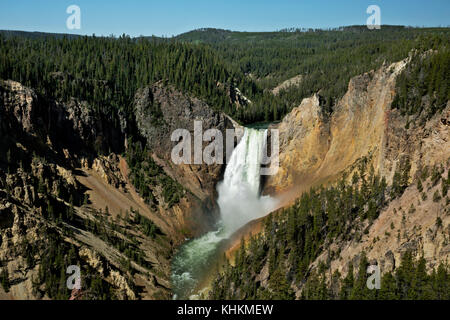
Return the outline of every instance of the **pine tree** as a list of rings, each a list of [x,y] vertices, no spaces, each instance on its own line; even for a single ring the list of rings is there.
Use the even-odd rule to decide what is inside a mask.
[[[448,272],[447,267],[445,266],[441,263],[438,267],[437,271],[434,278],[434,282],[433,286],[435,294],[435,298],[439,300],[449,300],[450,298],[450,276]]]
[[[368,263],[367,258],[364,252],[361,255],[359,265],[358,274],[356,279],[354,283],[353,289],[351,293],[350,299],[355,300],[360,300],[367,299],[368,297],[368,291],[366,282],[367,280],[367,271]]]
[[[350,262],[347,274],[343,281],[343,283],[341,287],[341,291],[339,296],[341,300],[347,300],[351,298],[352,293],[354,286],[354,281],[355,283],[354,277],[353,264]]]
[[[271,294],[271,300],[292,300],[296,297],[286,278],[282,271],[283,268],[279,267],[271,274],[269,279],[269,283]]]
[[[398,299],[397,293],[396,290],[396,280],[392,274],[391,272],[388,272],[383,275],[381,280],[380,289],[378,292],[377,299],[382,300],[394,300]]]
[[[0,276],[0,282],[5,292],[9,292],[10,287],[9,276],[8,270],[6,266],[1,273]]]

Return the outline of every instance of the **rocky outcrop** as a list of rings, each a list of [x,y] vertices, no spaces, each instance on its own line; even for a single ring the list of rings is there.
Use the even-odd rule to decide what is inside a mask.
[[[35,133],[44,127],[44,119],[41,115],[45,114],[38,104],[37,101],[37,96],[33,90],[15,81],[6,81],[0,80],[0,86],[1,106],[0,110],[1,114],[2,133],[6,134],[7,130],[14,130],[13,125],[17,125],[28,133]]]
[[[353,267],[358,268],[359,262],[354,259],[364,252],[369,262],[379,265],[381,274],[393,271],[399,266],[404,253],[411,252],[415,260],[424,257],[428,271],[434,269],[441,263],[448,264],[450,260],[450,253],[448,246],[448,240],[450,236],[450,209],[447,198],[443,197],[437,199],[431,196],[436,192],[440,192],[441,187],[440,183],[433,186],[432,179],[428,179],[422,183],[426,186],[424,192],[430,196],[425,198],[415,184],[408,187],[400,198],[394,200],[383,210],[378,218],[369,226],[362,226],[368,230],[359,237],[354,234],[351,240],[343,241],[339,238],[331,243],[325,243],[323,252],[310,267],[315,268],[322,262],[329,262],[331,275],[338,270],[344,277],[347,273],[350,261],[354,261]],[[450,161],[445,163],[446,169],[442,174],[442,180],[447,177]],[[297,290],[297,295],[300,296],[301,290]]]
[[[95,112],[93,107],[84,102],[72,99],[66,102],[49,100],[36,94],[35,91],[17,82],[0,80],[0,128],[1,132],[22,141],[26,138],[29,143],[43,143],[49,145],[51,149],[62,157],[66,157],[70,153],[72,160],[81,155],[87,155],[98,152],[120,152],[124,150],[125,128],[121,127],[120,120],[118,125],[111,117],[100,112]]]
[[[334,111],[329,118],[323,114],[318,95],[304,99],[299,107],[293,109],[277,127],[280,131],[280,169],[276,175],[269,177],[265,186],[265,193],[280,195],[286,193],[290,199],[296,198],[299,194],[313,186],[335,181],[345,171],[355,167],[357,162],[363,159],[390,183],[401,159],[408,158],[411,163],[411,176],[414,176],[419,168],[438,164],[450,157],[450,147],[448,121],[449,103],[445,110],[428,121],[419,118],[409,119],[390,107],[395,95],[396,78],[408,63],[408,59],[390,65],[385,65],[379,69],[351,79],[347,92],[334,108]]]
[[[320,169],[330,148],[330,125],[321,109],[318,94],[314,96],[303,100],[300,106],[292,110],[277,127],[280,132],[280,158],[279,156],[280,163],[278,173],[274,176],[270,176],[265,187],[265,192],[273,192],[284,191],[294,186],[299,186],[298,182],[305,181],[305,188],[309,188],[310,183],[315,178],[313,173]]]
[[[215,185],[222,177],[226,160],[225,151],[221,160],[222,164],[175,164],[171,158],[172,149],[178,142],[171,141],[171,135],[177,129],[185,129],[189,131],[191,136],[191,159],[194,160],[194,121],[200,121],[202,126],[202,134],[209,129],[217,129],[222,131],[224,151],[226,144],[226,129],[234,129],[234,124],[225,114],[215,111],[205,103],[198,99],[190,97],[181,93],[172,87],[166,86],[161,81],[153,86],[140,89],[135,95],[134,106],[136,123],[140,133],[147,141],[156,162],[163,167],[165,172],[172,178],[177,181],[193,194],[187,196],[192,207],[186,210],[184,220],[189,221],[206,222],[211,226],[216,220],[218,213],[215,201],[216,195]],[[205,230],[205,225],[197,225],[193,230]],[[202,142],[202,151],[207,145],[211,142]]]
[[[241,108],[245,108],[248,105],[252,103],[251,100],[246,97],[240,90],[240,89],[230,84],[225,84],[218,82],[217,87],[224,91],[228,97],[231,104],[235,105],[237,109]]]
[[[271,90],[272,94],[276,96],[276,95],[280,94],[281,91],[286,90],[290,88],[295,87],[300,85],[303,79],[303,75],[298,75],[284,81]]]
[[[433,165],[448,157],[449,144],[445,127],[439,127],[438,120],[429,121],[427,125],[412,125],[409,129],[405,128],[407,119],[399,115],[397,111],[390,108],[395,92],[396,78],[410,59],[406,59],[400,62],[384,66],[379,69],[351,79],[347,92],[335,107],[329,119],[325,119],[321,111],[319,100],[316,96],[304,100],[301,105],[288,114],[277,127],[280,131],[280,169],[277,175],[270,177],[266,183],[265,192],[275,194],[291,191],[293,198],[311,186],[333,181],[359,160],[364,158],[372,164],[377,172],[388,178],[388,183],[392,181],[396,165],[402,156],[409,156],[414,164],[412,170],[412,175],[417,169],[417,165]],[[430,138],[434,133],[435,137]]]
[[[225,115],[215,112],[200,100],[190,98],[160,84],[140,90],[136,95],[136,123],[121,116],[106,115],[84,102],[73,99],[66,101],[55,101],[39,95],[34,90],[14,81],[0,81],[0,148],[5,151],[0,154],[0,273],[7,271],[10,290],[7,294],[0,288],[0,298],[41,299],[49,298],[45,283],[39,284],[39,269],[49,254],[49,248],[73,248],[79,264],[93,276],[108,284],[117,298],[128,299],[170,298],[170,259],[175,246],[194,234],[193,230],[200,232],[210,227],[215,220],[214,186],[222,174],[222,166],[174,166],[170,160],[171,141],[170,135],[174,128],[192,129],[194,119],[202,120],[204,130],[211,128],[225,129],[234,127],[232,121]],[[164,168],[164,173],[181,183],[187,191],[179,202],[170,207],[165,205],[161,186],[154,185],[157,208],[148,206],[128,180],[129,169],[125,160],[117,154],[127,148],[126,133],[135,127],[137,122],[139,132],[147,139],[155,160]],[[144,225],[136,217],[139,213],[157,226],[152,232]],[[95,294],[83,288],[72,297],[96,298]],[[161,118],[154,122],[153,104],[161,106]]]
[[[139,90],[134,101],[135,119],[126,118],[120,113],[108,114],[76,99],[65,101],[54,101],[17,82],[0,80],[0,148],[5,151],[0,154],[0,273],[7,269],[10,292],[6,293],[0,288],[0,298],[41,299],[50,297],[44,283],[39,284],[39,268],[45,261],[49,248],[74,248],[78,264],[109,285],[117,298],[128,299],[170,298],[170,261],[174,248],[188,237],[194,236],[208,230],[216,221],[218,212],[215,200],[215,185],[221,178],[224,168],[223,164],[211,165],[175,165],[171,160],[171,151],[175,143],[171,141],[171,133],[177,128],[189,130],[193,138],[194,120],[200,120],[204,131],[215,127],[223,133],[225,147],[225,130],[240,126],[225,115],[215,111],[202,101],[185,95],[161,83]],[[169,176],[183,186],[179,201],[169,206],[166,202],[163,186],[158,181],[151,187],[155,202],[148,205],[129,180],[130,170],[125,159],[117,154],[127,150],[127,134],[132,131],[134,137],[145,139],[155,161],[164,171],[158,174]],[[95,293],[81,289],[72,293],[72,299],[96,297]],[[137,213],[156,225],[152,232],[147,224],[136,218]],[[66,81],[72,80],[67,75],[54,74],[55,80]]]

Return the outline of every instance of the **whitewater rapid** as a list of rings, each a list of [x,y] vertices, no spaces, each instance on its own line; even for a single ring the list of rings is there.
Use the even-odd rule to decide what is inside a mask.
[[[220,220],[216,231],[210,232],[199,238],[190,241],[183,245],[173,259],[172,264],[172,282],[174,294],[174,299],[193,299],[198,298],[197,289],[199,278],[213,268],[219,244],[230,237],[233,233],[250,221],[264,216],[276,208],[277,203],[275,199],[268,196],[260,196],[260,186],[261,176],[260,171],[264,148],[266,148],[267,130],[261,130],[245,128],[243,136],[234,150],[226,167],[223,180],[217,185],[218,197],[217,201],[220,209]]]

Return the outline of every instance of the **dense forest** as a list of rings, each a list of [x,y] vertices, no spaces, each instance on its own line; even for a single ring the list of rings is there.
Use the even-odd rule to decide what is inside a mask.
[[[102,111],[117,121],[119,109],[127,115],[136,89],[160,80],[167,81],[183,91],[203,99],[217,110],[223,111],[242,123],[279,120],[304,98],[319,91],[325,109],[331,113],[333,104],[345,93],[350,77],[378,68],[382,63],[398,61],[408,56],[411,49],[448,51],[450,33],[447,28],[424,29],[387,26],[376,32],[372,32],[362,25],[331,30],[301,30],[261,33],[233,32],[224,30],[206,29],[194,31],[169,39],[122,36],[118,38],[110,37],[93,37],[39,36],[26,37],[5,33],[0,36],[0,78],[15,80],[37,89],[41,93],[63,100],[73,97],[87,101],[98,111]],[[444,54],[442,66],[444,70],[425,80],[424,86],[429,90],[448,82],[448,54]],[[233,104],[223,84],[239,88],[252,102],[242,109]],[[270,91],[273,87],[296,75],[303,75],[300,85],[282,90],[276,97]]]
[[[328,286],[325,273],[326,268],[323,264],[319,266],[318,271],[311,274],[306,284],[301,299],[314,300],[336,299],[347,300],[450,300],[450,271],[447,265],[441,263],[430,272],[427,270],[424,258],[414,259],[411,252],[406,252],[402,257],[400,264],[394,272],[387,272],[382,275],[379,290],[369,290],[366,284],[368,261],[363,252],[361,258],[357,272],[350,263],[349,271],[345,278],[342,278],[338,271],[331,276],[331,287]]]
[[[225,83],[233,77],[211,49],[203,45],[198,46],[169,42],[165,42],[142,39],[132,39],[126,36],[118,38],[100,38],[87,36],[72,39],[47,37],[34,39],[22,38],[1,38],[0,59],[0,78],[15,80],[36,89],[43,95],[65,101],[71,97],[85,100],[97,110],[116,118],[119,110],[131,117],[130,107],[132,99],[137,89],[160,80],[165,80],[175,85],[182,90],[204,99],[212,106],[227,111],[231,108],[224,95],[219,92],[217,81]]]
[[[422,29],[393,26],[385,26],[376,32],[372,32],[364,26],[354,26],[328,30],[298,29],[264,33],[238,32],[212,29],[201,29],[177,36],[179,40],[192,43],[209,43],[227,63],[255,81],[257,87],[263,89],[263,94],[252,97],[253,104],[238,113],[238,118],[245,122],[280,120],[284,114],[299,104],[303,98],[319,92],[326,110],[331,113],[333,104],[346,92],[350,78],[379,67],[384,63],[390,63],[404,59],[413,48],[421,52],[431,49],[448,52],[450,34],[448,29]],[[298,85],[286,88],[276,98],[268,91],[284,81],[298,75],[302,75],[302,80]],[[437,77],[444,84],[448,71],[448,54],[441,58],[447,62],[442,64],[443,69]],[[236,83],[245,94],[249,94],[245,83]],[[426,86],[435,89],[436,83],[429,84],[429,80],[425,78]]]
[[[156,184],[162,187],[162,193],[165,203],[170,207],[179,202],[185,191],[181,185],[166,175],[161,167],[157,165],[146,148],[146,147],[143,148],[140,142],[133,143],[130,138],[128,149],[126,153],[126,158],[131,171],[130,177],[131,181],[148,205],[154,208],[159,204],[152,191]]]
[[[397,94],[393,102],[393,108],[399,109],[403,115],[414,116],[414,117],[423,116],[423,119],[428,119],[437,112],[442,111],[445,107],[450,99],[450,50],[448,41],[442,43],[443,39],[437,37],[421,42],[422,54],[413,55],[411,62],[397,80]]]

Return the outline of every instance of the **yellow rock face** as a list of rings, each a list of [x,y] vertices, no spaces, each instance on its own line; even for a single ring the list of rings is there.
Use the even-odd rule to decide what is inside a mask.
[[[330,116],[322,115],[317,95],[303,100],[300,106],[292,110],[278,126],[280,137],[280,168],[277,174],[267,180],[264,191],[284,200],[283,205],[287,206],[303,192],[314,186],[335,182],[344,172],[351,173],[360,159],[365,158],[378,174],[386,178],[388,184],[392,183],[393,176],[400,159],[405,156],[410,160],[411,166],[410,176],[414,177],[420,167],[442,165],[445,170],[442,176],[447,177],[450,161],[450,100],[444,110],[427,120],[413,118],[407,127],[408,118],[390,107],[395,95],[396,79],[409,61],[405,60],[353,78],[350,82],[346,93],[334,108],[333,112]],[[316,268],[320,261],[327,261],[330,251],[339,252],[338,257],[331,261],[331,274],[337,270],[344,276],[347,271],[349,262],[365,251],[369,260],[376,259],[381,266],[382,272],[391,271],[400,260],[401,255],[407,250],[413,250],[416,258],[423,255],[429,269],[441,262],[450,262],[450,247],[447,240],[450,234],[449,221],[449,206],[443,196],[441,200],[433,200],[431,195],[440,190],[440,184],[433,186],[429,179],[425,181],[427,198],[418,189],[412,177],[409,186],[401,197],[390,202],[360,240],[335,241],[326,245],[326,249],[312,265]],[[437,217],[441,219],[441,226],[436,225]],[[245,234],[259,231],[255,227]]]
[[[406,60],[388,66],[384,66],[376,72],[372,71],[351,79],[347,92],[337,104],[331,116],[322,114],[317,95],[303,100],[300,106],[292,110],[279,125],[280,135],[280,169],[277,175],[270,177],[267,182],[265,192],[275,194],[280,194],[290,191],[294,197],[312,186],[333,180],[343,171],[360,158],[371,154],[375,169],[379,169],[381,160],[383,156],[383,148],[388,121],[390,105],[395,95],[395,79],[407,63]]]

